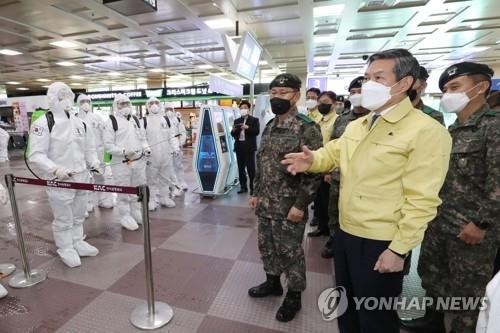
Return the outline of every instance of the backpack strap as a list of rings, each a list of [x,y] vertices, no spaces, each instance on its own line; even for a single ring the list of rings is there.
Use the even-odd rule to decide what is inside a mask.
[[[113,130],[116,132],[118,129],[118,124],[115,116],[113,115],[109,115],[110,119],[112,123]]]
[[[171,128],[171,123],[168,117],[169,116],[164,116],[165,119],[167,123],[169,128]]]
[[[45,114],[49,131],[50,134],[55,123],[53,113],[51,111],[47,111]]]
[[[139,120],[136,116],[132,116],[137,125],[138,128],[140,128],[140,124]]]
[[[143,120],[144,129],[147,129],[147,117],[142,118]]]

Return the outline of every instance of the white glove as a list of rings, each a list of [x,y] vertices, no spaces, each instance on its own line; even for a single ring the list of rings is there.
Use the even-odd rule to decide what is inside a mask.
[[[63,168],[59,168],[55,170],[54,174],[58,180],[65,180],[70,178],[71,176],[69,172]]]
[[[4,185],[0,184],[0,203],[4,205],[8,202],[8,197],[7,190],[2,186]]]
[[[136,151],[130,150],[124,150],[124,157],[129,160],[131,160],[135,158],[137,153]]]
[[[102,172],[101,171],[101,167],[99,162],[97,161],[95,162],[93,162],[90,167],[90,171],[98,175],[102,175],[104,173]]]
[[[144,152],[145,156],[149,157],[152,153],[151,149],[148,147],[144,149]]]

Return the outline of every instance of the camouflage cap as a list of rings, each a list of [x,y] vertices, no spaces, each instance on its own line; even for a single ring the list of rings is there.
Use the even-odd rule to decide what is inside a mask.
[[[360,88],[362,87],[363,79],[364,81],[364,76],[360,76],[358,77],[357,77],[353,80],[351,82],[348,87],[348,91],[349,91],[354,88]]]
[[[447,68],[441,75],[439,79],[439,87],[441,91],[443,91],[444,85],[448,82],[458,77],[478,74],[483,75],[491,82],[491,79],[494,73],[494,71],[488,66],[484,64],[475,63],[471,62],[462,62],[453,65]]]
[[[283,73],[285,74],[280,74],[276,76],[270,84],[269,87],[271,89],[275,87],[286,87],[296,89],[300,89],[301,87],[301,81],[296,75],[288,73]]]

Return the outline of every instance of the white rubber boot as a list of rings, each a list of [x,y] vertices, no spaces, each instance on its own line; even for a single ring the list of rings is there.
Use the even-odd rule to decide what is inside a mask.
[[[160,200],[160,204],[168,208],[174,208],[176,205],[174,201],[171,198],[167,197],[161,197]]]
[[[0,299],[1,299],[7,296],[8,294],[8,293],[7,289],[0,284]]]
[[[122,217],[120,222],[121,222],[122,227],[128,230],[133,231],[137,230],[138,229],[138,225],[136,221],[131,216],[127,215],[127,216]]]

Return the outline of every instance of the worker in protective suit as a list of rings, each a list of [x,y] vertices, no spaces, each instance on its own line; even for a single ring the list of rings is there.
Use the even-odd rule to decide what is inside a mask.
[[[54,82],[48,88],[47,94],[50,112],[39,118],[30,127],[30,144],[29,161],[38,171],[41,178],[45,179],[84,183],[89,183],[90,174],[87,165],[93,170],[98,171],[99,165],[92,136],[88,130],[88,126],[83,121],[72,114],[74,95],[70,88],[65,84],[60,82]],[[67,266],[74,267],[81,265],[80,256],[96,256],[99,252],[97,248],[84,241],[84,232],[83,225],[87,202],[87,195],[86,191],[55,188],[47,188],[48,199],[53,212],[54,218],[52,225],[53,234],[58,254]]]
[[[169,187],[176,185],[175,172],[173,166],[173,156],[179,154],[179,147],[178,140],[175,136],[172,124],[165,116],[159,101],[156,97],[150,97],[146,104],[148,116],[143,119],[143,124],[146,131],[146,137],[152,151],[152,155],[148,162],[146,169],[147,180],[150,187],[150,193],[149,210],[155,210],[160,204],[169,208],[175,207],[175,203],[170,197],[170,192]]]
[[[177,137],[179,145],[179,154],[176,156],[174,156],[174,168],[176,176],[178,183],[182,190],[187,190],[187,185],[184,179],[183,153],[182,148],[186,141],[186,129],[182,121],[180,113],[176,114],[173,105],[165,105],[165,111],[166,115],[171,122],[174,129],[174,135]],[[180,194],[176,188],[173,192],[176,196]]]
[[[111,167],[115,184],[123,186],[137,186],[146,184],[146,157],[151,156],[151,150],[148,145],[143,127],[140,125],[140,121],[132,113],[132,106],[129,98],[122,94],[116,94],[113,104],[113,110],[114,114],[105,122],[103,134],[104,148],[112,157]],[[128,230],[138,230],[138,224],[142,224],[142,216],[140,203],[135,195],[119,194],[117,202],[118,211],[121,225]]]
[[[6,131],[2,128],[0,128],[0,163],[8,161],[8,144],[10,136],[9,135],[7,131]]]
[[[90,97],[85,94],[80,94],[77,99],[77,104],[79,111],[77,116],[87,124],[87,131],[93,136],[96,152],[101,165],[98,174],[93,174],[92,181],[96,184],[105,184],[104,154],[104,148],[102,134],[104,126],[104,119],[96,114],[92,112],[92,102]],[[92,211],[95,204],[103,208],[113,208],[113,194],[104,192],[88,192],[88,202],[87,211]]]

